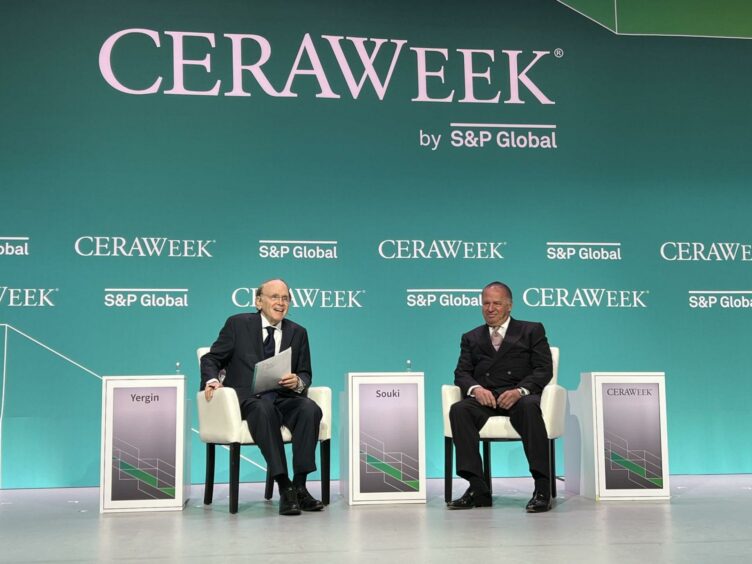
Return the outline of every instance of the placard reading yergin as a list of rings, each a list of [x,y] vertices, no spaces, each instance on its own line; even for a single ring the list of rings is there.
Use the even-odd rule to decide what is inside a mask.
[[[160,499],[174,499],[176,486],[175,441],[176,431],[177,387],[144,387],[140,388],[121,388],[113,390],[114,396],[112,460],[112,501]]]

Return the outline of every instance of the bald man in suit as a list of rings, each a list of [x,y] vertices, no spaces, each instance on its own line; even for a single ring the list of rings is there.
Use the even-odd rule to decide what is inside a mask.
[[[460,387],[463,399],[451,406],[449,415],[456,452],[457,474],[469,482],[469,487],[463,496],[448,503],[448,509],[466,509],[491,506],[492,500],[489,488],[483,479],[482,463],[479,451],[479,432],[490,417],[497,415],[509,416],[512,425],[520,435],[535,485],[533,496],[525,507],[528,512],[536,513],[551,510],[551,501],[548,438],[540,407],[540,395],[544,386],[552,379],[552,359],[543,324],[534,322],[520,321],[510,317],[512,306],[512,293],[508,285],[493,281],[482,290],[482,315],[486,323],[462,335],[460,355],[455,372],[455,384]]]
[[[265,282],[257,289],[255,301],[258,312],[239,314],[228,318],[212,348],[201,360],[202,389],[209,401],[215,389],[224,386],[233,387],[238,395],[242,416],[268,464],[268,470],[278,485],[280,496],[279,514],[284,515],[298,515],[303,511],[321,511],[324,503],[312,497],[306,487],[307,474],[316,470],[315,453],[322,413],[318,405],[305,395],[312,380],[310,354],[307,331],[301,326],[285,318],[290,304],[289,286],[282,279],[272,279]],[[278,390],[253,395],[251,387],[252,377],[257,363],[288,348],[292,349],[291,372],[280,379]],[[293,466],[293,480],[289,478],[283,441],[280,428],[283,424],[290,429],[292,436]],[[223,369],[226,374],[220,383],[219,375]]]

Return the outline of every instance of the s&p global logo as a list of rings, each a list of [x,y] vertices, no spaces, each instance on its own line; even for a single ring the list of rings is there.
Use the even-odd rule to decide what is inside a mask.
[[[507,242],[448,240],[396,240],[388,239],[380,242],[378,246],[378,252],[381,258],[388,260],[400,259],[405,260],[449,260],[453,259],[460,260],[499,260],[504,259],[502,251],[506,246]]]
[[[189,307],[189,290],[185,288],[104,288],[104,306],[112,308],[129,308],[133,307],[150,308],[185,308]]]
[[[288,258],[308,260],[334,260],[338,259],[338,241],[307,240],[259,240],[259,258],[281,259]]]
[[[728,242],[713,242],[709,243],[697,242],[685,242],[669,241],[662,244],[659,251],[662,259],[666,261],[677,262],[752,262],[752,243]]]
[[[87,235],[77,238],[73,246],[76,254],[86,257],[156,257],[179,258],[213,258],[211,247],[217,240],[181,239],[171,239],[164,237],[133,237],[129,238],[118,236],[93,236]]]
[[[0,257],[5,256],[29,256],[29,237],[13,236],[8,236],[6,237],[0,237]]]
[[[622,260],[621,251],[621,243],[617,242],[547,242],[546,255],[547,259],[552,260],[572,260],[572,259],[584,261],[618,261]]]
[[[523,302],[530,307],[607,308],[647,308],[646,299],[650,292],[649,290],[620,290],[600,288],[527,288],[523,294]]]
[[[290,308],[345,309],[355,309],[363,307],[362,300],[366,293],[365,289],[349,290],[310,288],[298,288],[292,287],[290,291]],[[231,299],[235,307],[242,308],[255,308],[256,288],[242,287],[236,289],[232,292]]]
[[[482,305],[481,298],[482,289],[406,289],[406,303],[408,307],[412,307],[425,308],[434,306],[443,308],[452,307],[479,307]]]
[[[0,286],[0,306],[16,308],[17,307],[27,308],[32,307],[56,307],[53,298],[59,292],[59,288],[17,288],[5,286]]]
[[[752,290],[689,290],[688,304],[691,309],[740,309],[752,311]]]

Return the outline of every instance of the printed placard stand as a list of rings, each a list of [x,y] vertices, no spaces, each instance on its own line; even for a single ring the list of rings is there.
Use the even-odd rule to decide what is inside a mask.
[[[341,492],[349,504],[426,503],[424,380],[424,373],[414,372],[400,373],[384,372],[380,373],[347,373],[346,378],[346,397],[341,403],[341,420],[347,424],[341,433],[341,461],[340,484]]]
[[[565,443],[566,489],[574,493],[599,500],[632,499],[670,499],[665,387],[665,374],[661,372],[591,372],[582,374],[578,389],[568,393],[570,412]]]
[[[188,451],[191,442],[185,438],[185,378],[181,375],[163,376],[107,376],[103,378],[102,399],[102,437],[100,493],[100,512],[166,510],[181,510],[188,500],[189,490]]]

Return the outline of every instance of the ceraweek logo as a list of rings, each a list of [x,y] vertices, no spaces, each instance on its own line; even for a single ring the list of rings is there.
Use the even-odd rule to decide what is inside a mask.
[[[567,260],[576,259],[584,261],[618,261],[622,260],[621,251],[621,243],[617,242],[547,242],[546,257],[550,260]]]
[[[290,291],[290,307],[295,308],[347,309],[363,308],[361,301],[367,290],[362,289],[354,290],[338,290],[315,288],[298,288],[292,287]],[[239,308],[255,308],[256,288],[242,287],[234,290],[231,296],[232,303]]]
[[[378,251],[381,258],[388,260],[444,259],[481,260],[496,260],[503,259],[502,248],[506,246],[506,242],[485,241],[481,242],[457,240],[442,240],[389,239],[379,242]]]
[[[649,290],[619,290],[600,288],[545,288],[527,288],[523,294],[523,302],[530,307],[606,308],[646,308],[645,297],[650,294]]]
[[[7,237],[0,237],[0,256],[29,256],[29,244],[30,238],[21,236],[9,236]]]
[[[164,237],[137,237],[129,238],[118,236],[91,236],[87,235],[77,238],[73,246],[76,254],[86,257],[157,257],[180,258],[213,258],[209,246],[215,244],[216,240],[180,239],[171,239]]]
[[[152,68],[153,59],[161,59],[162,36],[156,29],[130,28],[115,32],[104,41],[99,53],[99,67],[102,78],[113,88],[128,95],[151,95],[160,92],[167,95],[221,96],[249,97],[263,94],[273,97],[297,98],[296,79],[302,76],[304,81],[316,80],[319,92],[314,97],[326,99],[359,98],[368,83],[380,101],[388,94],[394,70],[401,60],[403,68],[415,69],[415,96],[410,101],[425,103],[502,104],[520,105],[532,100],[541,105],[552,105],[556,102],[543,91],[533,79],[533,70],[551,60],[551,50],[483,49],[428,47],[405,47],[409,42],[403,39],[355,37],[351,35],[323,35],[315,40],[310,33],[304,33],[291,68],[286,54],[273,59],[273,47],[269,39],[257,34],[228,33],[218,37],[214,32],[165,31],[172,53],[172,88],[163,89],[163,77],[152,73],[140,84],[124,84],[113,66],[112,51],[117,46],[118,53],[127,53],[129,48],[147,38],[155,45],[146,59],[146,67]],[[226,74],[207,89],[197,90],[186,85],[186,76],[212,75],[212,58],[225,57],[218,66]],[[336,78],[346,86],[334,91],[329,78]],[[269,79],[287,75],[282,89]],[[186,59],[186,51],[205,54],[200,58]],[[554,58],[563,57],[563,49],[558,48],[553,51]],[[188,66],[205,69],[186,72]],[[284,44],[281,49],[286,53],[290,46]],[[215,53],[218,39],[223,43]],[[326,54],[322,63],[319,52]],[[327,63],[336,60],[336,67]],[[206,83],[206,76],[197,79]]]
[[[610,396],[626,396],[630,397],[651,396],[653,395],[652,390],[648,388],[608,388],[605,393]]]
[[[16,288],[5,286],[0,286],[0,305],[7,307],[55,307],[52,297],[59,292],[59,288]]]
[[[328,260],[334,260],[338,258],[338,241],[303,240],[259,240],[259,257],[266,258],[279,259],[289,257],[297,259]]]
[[[443,308],[450,307],[477,307],[481,306],[481,289],[458,289],[406,289],[406,305],[409,307],[417,307],[421,308],[430,307],[435,305]]]
[[[743,309],[752,310],[752,290],[689,290],[688,304],[691,309],[711,309],[719,307],[722,309]]]
[[[105,307],[128,308],[136,306],[146,308],[185,308],[189,306],[188,297],[189,290],[185,288],[104,288],[104,303]]]
[[[660,255],[663,260],[681,262],[698,262],[703,261],[708,262],[712,261],[719,262],[752,262],[752,243],[726,242],[714,242],[710,243],[696,242],[681,242],[669,241],[662,244],[660,248]]]

